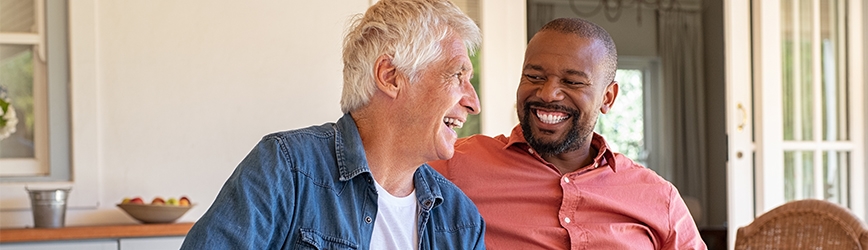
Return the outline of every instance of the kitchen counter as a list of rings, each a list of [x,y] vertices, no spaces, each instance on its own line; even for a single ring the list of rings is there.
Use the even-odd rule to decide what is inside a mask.
[[[58,228],[30,228],[8,229],[0,229],[0,243],[29,242],[71,240],[101,239],[114,238],[166,237],[169,236],[185,236],[193,225],[192,221],[187,223],[155,224],[106,225],[104,226],[78,226]]]

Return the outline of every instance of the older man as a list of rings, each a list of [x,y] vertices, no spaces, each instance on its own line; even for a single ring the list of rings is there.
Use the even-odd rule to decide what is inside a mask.
[[[467,115],[479,113],[478,96],[469,81],[473,70],[468,54],[478,46],[481,34],[473,21],[447,0],[380,0],[356,21],[343,42],[344,86],[341,105],[344,116],[334,123],[266,135],[240,164],[226,182],[212,206],[192,228],[181,248],[188,249],[484,249],[484,222],[472,202],[456,187],[427,165],[426,161],[451,158],[457,136],[453,129],[462,125]]]
[[[479,135],[461,139],[456,144],[456,155],[450,160],[429,163],[461,188],[476,204],[487,223],[486,243],[489,249],[705,249],[694,222],[675,187],[652,171],[611,150],[602,136],[593,132],[598,115],[609,112],[618,93],[618,86],[614,79],[617,63],[616,47],[608,33],[597,25],[582,19],[555,19],[545,25],[531,40],[527,46],[522,74],[517,92],[517,111],[520,122],[509,136],[490,137]]]

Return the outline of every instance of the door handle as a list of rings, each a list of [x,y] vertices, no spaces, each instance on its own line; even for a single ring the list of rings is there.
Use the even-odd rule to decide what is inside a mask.
[[[744,106],[740,103],[737,104],[737,109],[741,114],[741,118],[737,126],[737,130],[740,132],[743,131],[746,124],[747,118],[747,114]]]

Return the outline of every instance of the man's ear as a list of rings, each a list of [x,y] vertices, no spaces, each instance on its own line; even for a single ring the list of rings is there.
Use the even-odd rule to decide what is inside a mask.
[[[617,81],[612,81],[606,88],[603,96],[603,100],[602,104],[600,108],[601,113],[606,114],[613,105],[617,96],[619,89],[619,85]]]
[[[392,62],[392,57],[388,55],[382,55],[377,58],[374,67],[374,80],[378,90],[391,97],[392,98],[396,98],[398,94],[399,84],[397,80],[398,72],[396,66]]]

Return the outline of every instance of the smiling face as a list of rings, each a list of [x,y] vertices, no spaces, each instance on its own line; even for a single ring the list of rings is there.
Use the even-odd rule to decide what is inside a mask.
[[[605,68],[601,63],[608,52],[601,42],[571,34],[552,31],[543,31],[536,34],[527,47],[521,80],[517,92],[517,110],[524,136],[530,145],[542,155],[555,155],[589,147],[596,121],[600,112],[607,112],[612,103],[617,92],[616,84],[607,80]]]
[[[453,36],[441,42],[443,49],[440,59],[433,62],[430,66],[423,70],[418,82],[413,83],[409,86],[407,109],[405,113],[409,131],[420,147],[421,152],[425,152],[425,161],[450,159],[454,152],[454,144],[457,138],[454,128],[460,128],[466,120],[467,114],[478,114],[480,110],[478,96],[470,81],[472,77],[473,69],[467,50],[461,39]]]

